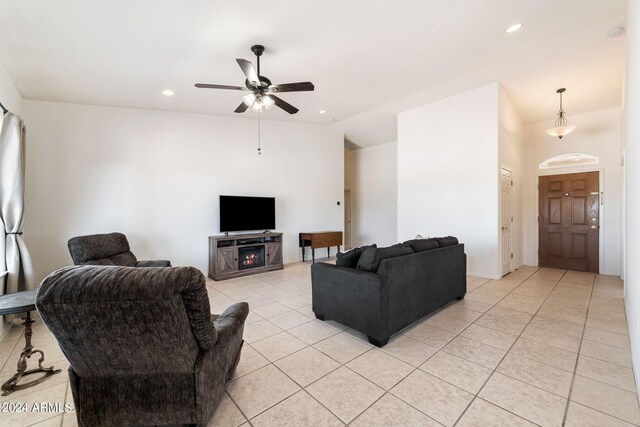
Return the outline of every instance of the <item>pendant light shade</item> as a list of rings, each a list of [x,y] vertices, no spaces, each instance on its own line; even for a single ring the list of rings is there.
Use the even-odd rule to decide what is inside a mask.
[[[557,137],[560,139],[572,132],[576,129],[576,126],[567,126],[567,120],[564,115],[564,111],[562,105],[562,95],[566,90],[565,88],[561,88],[556,91],[560,96],[560,106],[554,128],[547,130],[546,133],[552,136]]]

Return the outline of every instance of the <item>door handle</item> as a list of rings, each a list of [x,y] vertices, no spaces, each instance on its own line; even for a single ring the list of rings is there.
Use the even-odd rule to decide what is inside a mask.
[[[597,225],[593,225],[589,227],[588,226],[587,230],[592,229],[599,229],[601,228]]]

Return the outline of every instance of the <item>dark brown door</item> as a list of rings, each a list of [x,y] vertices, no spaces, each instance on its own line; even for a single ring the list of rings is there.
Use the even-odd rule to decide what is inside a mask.
[[[582,173],[542,176],[539,179],[539,266],[594,272],[599,273],[599,172],[586,172]]]

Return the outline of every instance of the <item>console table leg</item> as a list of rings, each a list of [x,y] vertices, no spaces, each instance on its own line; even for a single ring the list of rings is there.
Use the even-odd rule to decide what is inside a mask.
[[[328,258],[330,258],[330,247],[327,247],[327,250]]]
[[[302,250],[302,260],[304,263],[305,257],[305,248],[304,243],[303,241]]]
[[[31,324],[35,322],[30,317],[30,312],[27,312],[27,316],[24,320],[25,332],[25,346],[22,352],[17,365],[17,373],[1,386],[2,396],[6,396],[15,391],[21,390],[38,384],[55,374],[62,371],[51,367],[46,368],[42,366],[44,359],[44,353],[40,350],[34,350],[31,342],[32,332]],[[41,354],[38,361],[38,368],[27,370],[27,359],[37,353]],[[45,372],[43,376],[27,383],[18,385],[18,382],[25,376],[40,372]]]
[[[312,246],[312,263],[315,263],[315,250]]]

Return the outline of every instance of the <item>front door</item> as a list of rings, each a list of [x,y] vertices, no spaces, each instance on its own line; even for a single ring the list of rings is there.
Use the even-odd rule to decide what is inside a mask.
[[[599,273],[599,172],[580,173],[545,176],[539,177],[539,264],[541,266]]]

